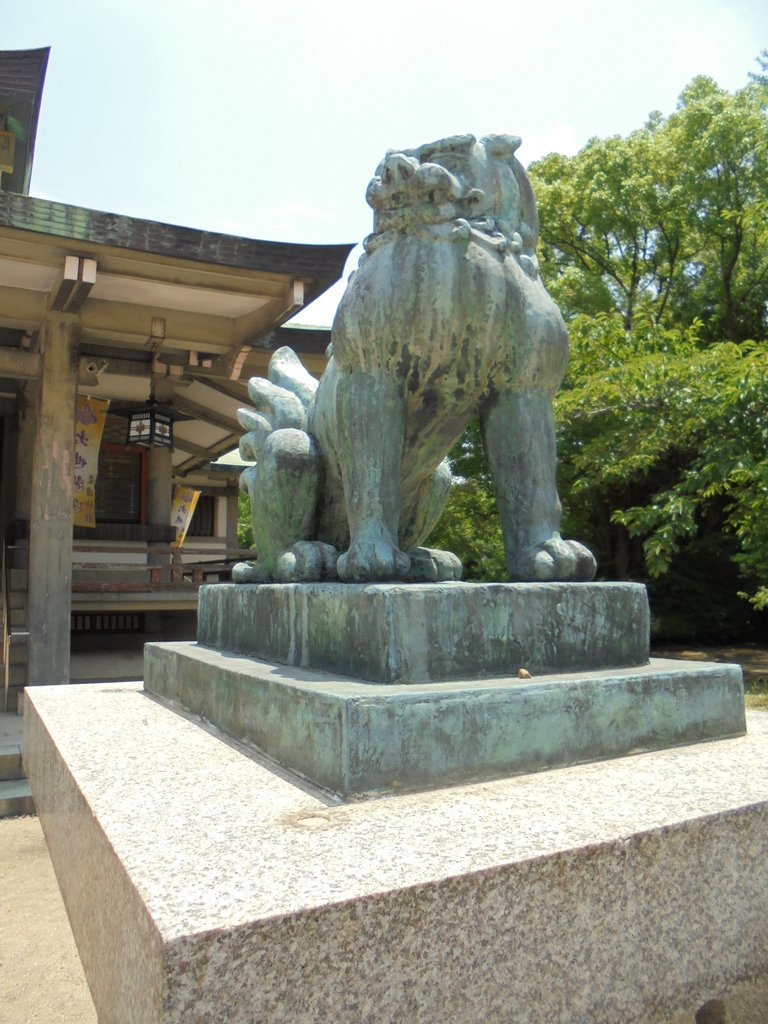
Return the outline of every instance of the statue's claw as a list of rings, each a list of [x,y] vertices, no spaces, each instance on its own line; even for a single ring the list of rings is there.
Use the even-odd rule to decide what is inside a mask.
[[[405,579],[410,569],[410,557],[391,544],[384,541],[375,542],[358,542],[351,545],[347,552],[340,556],[337,563],[337,570],[340,579],[345,582],[372,582]]]
[[[557,534],[543,543],[521,551],[509,569],[511,578],[515,580],[534,582],[587,582],[593,579],[596,571],[596,560],[588,548],[576,541],[564,540]]]

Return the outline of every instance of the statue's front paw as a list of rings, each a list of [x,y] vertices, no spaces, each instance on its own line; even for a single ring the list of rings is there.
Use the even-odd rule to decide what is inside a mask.
[[[282,554],[278,560],[275,574],[278,582],[311,582],[336,579],[337,550],[332,546],[321,542],[307,541],[299,541]]]
[[[463,568],[460,559],[453,553],[449,551],[424,547],[418,547],[408,552],[411,562],[410,570],[408,576],[409,581],[418,582],[436,582],[457,581],[461,579]]]
[[[237,562],[232,569],[231,577],[233,582],[238,583],[261,583],[268,582],[272,575],[261,565],[257,561]]]
[[[340,556],[337,563],[337,571],[340,579],[345,582],[358,583],[406,579],[410,566],[410,557],[393,545],[384,541],[360,542],[352,544],[346,553]]]
[[[509,568],[511,579],[530,582],[587,582],[593,579],[596,571],[596,561],[590,550],[577,541],[564,540],[557,534],[543,543],[523,550]]]

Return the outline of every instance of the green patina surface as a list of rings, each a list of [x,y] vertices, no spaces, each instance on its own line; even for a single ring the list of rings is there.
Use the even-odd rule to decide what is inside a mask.
[[[145,656],[145,689],[198,715],[231,736],[248,744],[322,788],[351,799],[473,782],[744,734],[746,728],[741,673],[738,666],[704,663],[693,666],[657,660],[644,667],[555,676],[522,682],[516,677],[411,686],[375,685],[234,656],[191,643],[147,644]]]
[[[217,585],[201,588],[198,621],[198,641],[213,648],[382,683],[419,683],[517,673],[522,668],[534,674],[642,665],[649,657],[649,612],[645,588],[637,584],[475,584],[454,582],[439,584],[309,584]]]

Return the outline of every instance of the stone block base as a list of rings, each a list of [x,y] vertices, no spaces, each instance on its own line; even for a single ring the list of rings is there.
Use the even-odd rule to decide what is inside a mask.
[[[412,685],[377,685],[231,655],[192,643],[155,643],[145,647],[145,689],[205,719],[235,739],[242,740],[318,786],[346,797],[362,797],[472,782],[740,734],[745,730],[742,678],[739,666],[656,660],[641,667],[586,673],[565,673],[528,680],[515,677]]]
[[[132,684],[33,688],[27,694],[24,761],[101,1024],[446,1024],[693,1024],[700,1007],[720,1005],[733,1024],[764,1024],[768,969],[768,714],[751,715],[748,736],[477,785],[337,806],[292,784],[240,750],[154,700]]]
[[[643,665],[649,655],[649,610],[645,587],[634,583],[458,584],[343,584],[211,585],[200,589],[197,640],[206,646],[289,665],[347,675],[357,679],[388,684],[410,684],[514,674],[523,668],[535,675]]]

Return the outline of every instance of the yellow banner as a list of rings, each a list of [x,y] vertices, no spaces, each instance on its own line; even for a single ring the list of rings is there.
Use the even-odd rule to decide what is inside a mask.
[[[171,512],[171,525],[176,527],[177,534],[176,539],[172,546],[179,547],[183,545],[201,491],[188,487],[177,486],[174,491]]]
[[[74,469],[73,522],[74,526],[95,527],[95,488],[98,469],[99,451],[105,423],[109,401],[77,395],[75,432]]]

